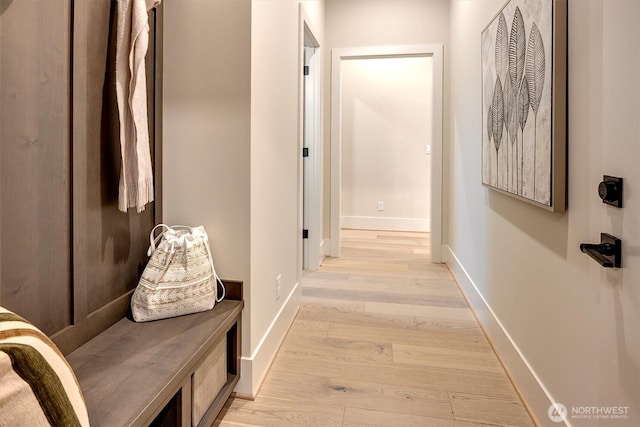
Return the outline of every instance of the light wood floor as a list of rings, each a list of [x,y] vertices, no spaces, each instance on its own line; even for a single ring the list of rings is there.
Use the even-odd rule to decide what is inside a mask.
[[[303,285],[303,304],[255,401],[230,399],[215,426],[434,426],[530,426],[534,425],[447,268],[429,262],[429,234],[420,233],[343,230],[342,258],[328,258],[319,271],[305,274]]]

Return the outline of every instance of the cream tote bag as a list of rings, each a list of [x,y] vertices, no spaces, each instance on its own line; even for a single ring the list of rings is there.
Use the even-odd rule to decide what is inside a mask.
[[[203,226],[192,227],[186,226],[169,226],[165,224],[158,224],[150,233],[149,261],[132,296],[131,307],[133,317],[136,322],[142,322],[184,315],[209,310],[224,298],[225,292],[224,286],[215,271],[207,234]],[[222,288],[222,295],[218,298],[217,289],[218,282]],[[155,234],[158,229],[163,230],[156,238]]]

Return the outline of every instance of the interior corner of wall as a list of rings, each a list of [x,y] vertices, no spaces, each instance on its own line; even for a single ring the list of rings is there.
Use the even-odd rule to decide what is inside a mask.
[[[234,391],[239,395],[253,399],[257,396],[261,386],[271,366],[288,331],[294,320],[300,305],[301,288],[300,283],[296,283],[292,290],[285,301],[262,338],[250,356],[242,356],[240,366],[240,378],[238,383]]]
[[[252,381],[253,377],[252,372],[252,362],[250,357],[242,357],[240,363],[240,371],[241,373],[240,378],[234,390],[235,393],[241,396],[252,400],[255,399],[257,392],[254,392],[255,389]]]
[[[319,252],[322,257],[325,257],[330,255],[331,242],[330,239],[323,239],[320,244],[320,250]]]

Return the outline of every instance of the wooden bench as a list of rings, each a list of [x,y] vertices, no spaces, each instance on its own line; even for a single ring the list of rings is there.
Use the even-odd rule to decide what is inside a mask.
[[[233,390],[240,376],[241,314],[243,307],[241,282],[225,281],[228,296],[210,311],[145,323],[136,323],[126,317],[68,355],[67,359],[75,372],[85,397],[92,426],[145,426],[152,425],[207,426],[211,425]],[[211,383],[220,382],[221,390],[211,390]],[[217,380],[221,368],[223,377]]]

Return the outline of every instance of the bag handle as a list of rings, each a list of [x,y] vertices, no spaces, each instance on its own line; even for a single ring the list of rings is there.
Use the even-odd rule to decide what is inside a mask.
[[[171,229],[172,228],[163,223],[160,223],[153,228],[150,233],[150,245],[147,251],[147,256],[151,256],[155,251],[157,243],[165,232]],[[158,228],[166,228],[155,238],[154,239],[154,234]]]
[[[215,281],[217,286],[219,282],[222,289],[222,295],[220,298],[216,298],[217,303],[221,302],[226,296],[226,289],[223,283],[216,273],[214,265],[211,251],[208,240],[208,234],[204,230],[204,237],[205,237],[204,241],[207,252]]]
[[[147,256],[151,256],[155,250],[158,243],[164,234],[166,232],[175,229],[182,229],[193,230],[193,227],[189,226],[181,225],[177,225],[169,226],[163,223],[162,223],[155,226],[152,230],[150,234],[150,245],[147,252]],[[158,228],[165,228],[159,235],[154,238],[154,234]]]
[[[162,223],[155,226],[150,233],[150,246],[147,252],[147,256],[151,256],[155,250],[157,244],[163,236],[165,232],[175,229],[182,229],[193,230],[194,227],[182,225],[177,225],[169,226],[163,223]],[[217,274],[214,265],[211,251],[208,240],[208,233],[203,229],[205,245],[209,259],[216,285],[220,284],[222,291],[222,296],[218,299],[217,297],[215,302],[220,302],[226,297],[226,289],[223,283]],[[165,228],[158,236],[154,237],[156,230],[160,228]]]

